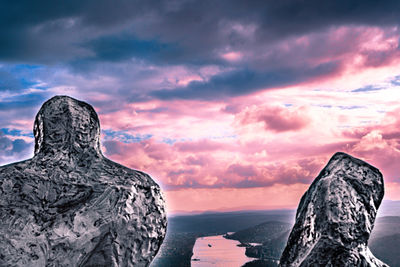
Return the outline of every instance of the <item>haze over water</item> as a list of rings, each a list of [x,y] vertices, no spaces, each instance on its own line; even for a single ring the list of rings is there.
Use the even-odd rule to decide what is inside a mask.
[[[239,242],[235,240],[226,239],[221,235],[217,236],[213,236],[203,237],[197,239],[193,249],[193,254],[191,264],[191,266],[196,267],[218,266],[229,267],[239,267],[243,265],[247,262],[254,260],[255,259],[250,258],[245,255],[245,247],[238,247]],[[193,259],[199,259],[199,261],[193,261]]]

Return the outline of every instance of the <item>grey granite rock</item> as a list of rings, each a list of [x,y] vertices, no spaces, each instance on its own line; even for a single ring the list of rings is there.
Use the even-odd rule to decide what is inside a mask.
[[[344,153],[336,153],[314,181],[308,190],[303,196],[297,209],[296,220],[285,249],[280,260],[280,266],[284,267],[289,266],[293,267],[302,266],[388,266],[373,256],[367,246],[369,237],[373,227],[377,211],[384,196],[384,189],[383,178],[378,169],[361,160],[352,157]]]
[[[166,233],[166,214],[164,200],[159,186],[145,173],[129,169],[106,158],[102,155],[100,147],[100,127],[97,115],[93,108],[88,104],[66,96],[56,96],[44,103],[36,117],[34,126],[35,144],[35,156],[31,159],[0,167],[0,266],[148,266],[158,251]]]

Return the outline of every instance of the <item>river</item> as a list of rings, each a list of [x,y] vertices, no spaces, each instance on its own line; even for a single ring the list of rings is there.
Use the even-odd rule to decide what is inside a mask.
[[[221,235],[216,236],[210,236],[197,238],[193,250],[193,254],[191,264],[192,267],[204,267],[211,266],[215,267],[219,266],[228,267],[239,267],[250,261],[255,260],[255,259],[247,257],[245,254],[245,247],[238,247],[239,242],[235,240],[226,239]]]

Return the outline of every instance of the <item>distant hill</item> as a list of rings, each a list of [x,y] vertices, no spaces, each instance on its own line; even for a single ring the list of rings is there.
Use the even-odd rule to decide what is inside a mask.
[[[387,216],[385,217],[378,217],[377,219],[369,241],[369,247],[372,253],[378,258],[388,264],[392,267],[400,267],[400,255],[399,251],[400,245],[400,216]]]
[[[291,229],[289,229],[289,230],[282,233],[274,239],[264,242],[262,248],[263,246],[263,252],[264,256],[269,257],[275,258],[279,259],[287,243],[287,241],[291,231]]]
[[[259,243],[263,245],[250,246],[246,248],[246,255],[250,257],[264,259],[264,261],[254,261],[247,266],[256,266],[264,264],[263,266],[270,266],[272,261],[267,265],[265,260],[279,259],[282,252],[286,244],[292,225],[291,223],[279,221],[269,221],[238,231],[233,234],[227,236],[227,238],[232,239],[238,240],[242,243]]]
[[[175,232],[197,233],[205,235],[218,234],[223,234],[227,232],[235,232],[268,221],[278,221],[292,223],[295,215],[293,210],[284,210],[282,211],[241,211],[221,213],[209,213],[196,215],[176,216],[169,218],[168,223],[168,231]]]
[[[278,221],[269,221],[261,224],[238,231],[233,234],[227,236],[227,238],[237,240],[243,243],[261,243],[268,242],[279,237],[282,233],[287,232],[293,226],[289,223]]]
[[[376,239],[385,236],[389,236],[398,233],[400,233],[400,217],[398,216],[387,216],[385,217],[379,217],[376,219],[374,228],[371,234],[370,240],[368,241],[372,242]]]
[[[399,251],[400,243],[400,233],[392,235],[378,238],[369,243],[369,247],[373,254],[378,258],[387,264],[392,267],[400,267],[400,255]]]

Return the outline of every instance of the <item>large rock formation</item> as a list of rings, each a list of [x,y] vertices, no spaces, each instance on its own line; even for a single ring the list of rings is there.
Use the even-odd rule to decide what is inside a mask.
[[[32,159],[0,167],[0,266],[148,266],[158,251],[166,232],[166,215],[164,201],[159,187],[147,174],[124,167],[104,157],[100,148],[100,127],[97,115],[90,105],[65,96],[57,96],[44,103],[38,114],[34,125],[35,145],[35,154]]]
[[[288,240],[287,245],[281,257],[280,266],[288,266],[292,267],[301,266],[388,266],[373,256],[367,245],[369,237],[373,227],[377,211],[383,198],[384,192],[383,178],[378,169],[361,160],[352,157],[344,153],[336,153],[314,181],[308,190],[303,196],[297,210],[296,221]]]

